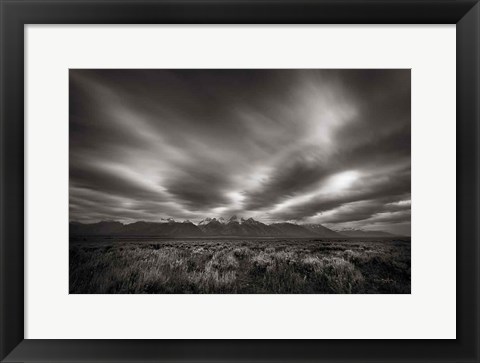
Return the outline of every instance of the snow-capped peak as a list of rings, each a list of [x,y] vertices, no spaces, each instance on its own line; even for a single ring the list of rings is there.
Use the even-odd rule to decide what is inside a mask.
[[[205,225],[211,222],[212,220],[212,218],[208,217],[204,219],[198,223],[199,227],[201,225]]]
[[[238,217],[236,216],[238,215],[233,215],[229,220],[228,222],[230,223],[231,222],[236,222],[240,223],[241,221],[242,220]]]

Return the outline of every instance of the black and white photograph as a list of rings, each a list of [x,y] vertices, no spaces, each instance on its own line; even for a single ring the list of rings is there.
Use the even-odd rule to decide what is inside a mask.
[[[69,294],[411,294],[411,69],[69,69]]]

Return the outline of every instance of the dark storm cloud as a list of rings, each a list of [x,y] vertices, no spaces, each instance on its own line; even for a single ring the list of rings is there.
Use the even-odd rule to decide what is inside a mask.
[[[367,228],[381,225],[385,229],[410,228],[407,214],[399,215],[409,209],[410,189],[410,70],[70,70],[70,211],[72,220],[93,221],[102,219],[133,220],[156,220],[167,217],[196,219],[237,213],[266,221],[291,220],[346,224]]]
[[[282,219],[302,219],[308,217],[317,216],[316,222],[340,222],[340,218],[345,218],[343,213],[336,213],[330,217],[321,217],[321,213],[334,210],[347,204],[364,201],[363,206],[352,211],[351,210],[347,219],[354,221],[362,218],[366,215],[370,216],[381,209],[388,208],[387,203],[410,200],[410,170],[406,168],[402,170],[392,170],[388,172],[383,171],[379,173],[369,170],[368,175],[354,176],[355,180],[351,180],[348,186],[335,192],[329,190],[325,193],[309,196],[308,200],[302,200],[297,204],[293,203],[286,208],[278,212],[275,216]]]
[[[268,178],[256,189],[246,194],[247,201],[244,206],[249,209],[265,209],[270,207],[280,201],[298,194],[311,186],[319,183],[331,173],[333,169],[328,159],[322,160],[322,155],[316,155],[313,149],[312,154],[308,156],[308,150],[303,150],[302,153],[295,155],[290,155],[279,162],[274,170]]]

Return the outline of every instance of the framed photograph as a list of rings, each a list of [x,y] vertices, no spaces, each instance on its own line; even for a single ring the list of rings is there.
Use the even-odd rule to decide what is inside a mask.
[[[411,100],[411,69],[70,69],[69,74],[69,294],[183,294],[188,293],[211,294],[389,294],[411,294],[411,152]]]
[[[381,362],[479,362],[479,150],[480,6],[477,1],[270,1],[74,1],[29,1],[3,0],[1,4],[1,264],[0,357],[2,362],[188,361],[277,362],[282,361]]]

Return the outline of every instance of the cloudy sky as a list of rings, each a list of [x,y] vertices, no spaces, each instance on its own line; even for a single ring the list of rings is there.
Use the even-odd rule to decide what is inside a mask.
[[[70,220],[89,222],[112,220],[131,222],[139,220],[154,221],[168,217],[198,221],[206,217],[229,217],[234,214],[244,217],[252,217],[263,222],[289,221],[319,223],[335,229],[368,229],[410,234],[411,166],[410,70],[70,70]]]

